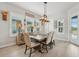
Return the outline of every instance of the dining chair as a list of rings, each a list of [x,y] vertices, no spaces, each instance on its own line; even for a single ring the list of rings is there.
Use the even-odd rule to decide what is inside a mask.
[[[16,37],[16,45],[21,46],[19,45],[24,45],[25,43],[24,42],[22,33],[18,33]]]
[[[23,33],[25,43],[26,49],[25,47],[25,52],[24,52],[26,55],[27,47],[31,50],[30,51],[29,57],[31,57],[32,51],[32,49],[40,45],[41,44],[37,43],[31,42],[31,38],[30,40],[29,35],[28,33]]]
[[[52,39],[51,40],[53,41],[53,45],[55,45],[55,43],[54,36],[55,32],[53,32]]]
[[[53,41],[54,32],[52,33],[53,32],[49,32],[47,38],[46,42],[44,42],[40,43],[44,45],[41,46],[44,47],[48,53],[48,47],[53,48],[53,43],[52,39]]]
[[[49,44],[50,48],[53,48],[53,45],[55,45],[55,40],[53,39],[54,37],[54,32],[51,32],[52,36],[51,35],[51,40]]]

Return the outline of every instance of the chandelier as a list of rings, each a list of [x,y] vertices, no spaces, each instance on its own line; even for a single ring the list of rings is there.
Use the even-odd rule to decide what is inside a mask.
[[[46,16],[47,12],[47,2],[44,2],[44,14],[40,19],[40,20],[42,23],[49,22],[47,18],[47,14]]]

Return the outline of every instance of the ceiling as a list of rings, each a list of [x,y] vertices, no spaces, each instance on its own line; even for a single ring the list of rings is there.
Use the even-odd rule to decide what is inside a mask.
[[[48,2],[47,5],[47,14],[48,16],[52,16],[52,15],[64,12],[66,12],[71,8],[77,4],[79,3],[77,2]],[[43,3],[44,4],[43,2],[12,2],[12,4],[14,4],[23,8],[27,10],[29,10],[33,12],[38,13],[38,14],[43,15],[44,11],[43,13],[44,9],[43,7],[44,7]]]

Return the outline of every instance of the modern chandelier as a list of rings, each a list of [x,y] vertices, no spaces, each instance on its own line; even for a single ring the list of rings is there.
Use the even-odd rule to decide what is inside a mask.
[[[44,14],[40,19],[40,20],[42,23],[49,22],[47,16],[47,2],[44,2]]]

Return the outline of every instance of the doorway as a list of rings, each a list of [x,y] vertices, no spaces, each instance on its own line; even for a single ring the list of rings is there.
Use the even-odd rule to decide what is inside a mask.
[[[72,18],[71,16],[70,23],[70,37],[69,35],[70,39],[71,42],[76,44],[79,45],[79,41],[78,36],[79,38],[78,33],[79,29],[78,25],[79,21],[78,20],[78,16],[73,16]]]

